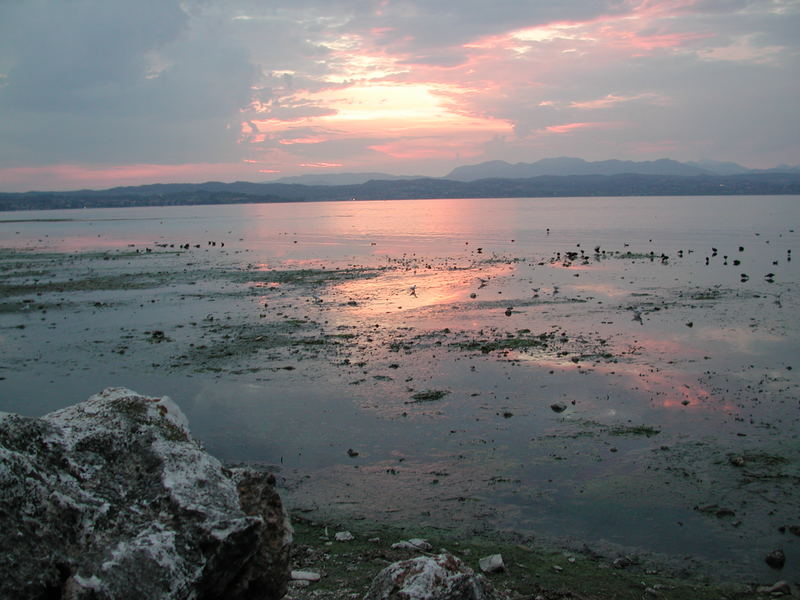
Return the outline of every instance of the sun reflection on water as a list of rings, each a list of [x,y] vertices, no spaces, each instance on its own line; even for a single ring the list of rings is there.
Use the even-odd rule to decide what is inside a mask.
[[[513,270],[513,266],[505,264],[491,264],[480,267],[479,275],[473,269],[395,269],[384,272],[379,277],[368,279],[354,279],[340,283],[330,289],[332,294],[345,297],[350,301],[356,316],[365,318],[400,311],[409,311],[473,300],[478,289],[486,280],[508,276]]]

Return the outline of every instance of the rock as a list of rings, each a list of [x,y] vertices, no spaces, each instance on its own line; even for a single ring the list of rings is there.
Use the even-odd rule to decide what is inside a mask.
[[[628,557],[619,557],[615,559],[612,563],[612,567],[616,569],[624,569],[633,565],[634,561]]]
[[[352,533],[347,531],[336,532],[334,537],[336,541],[351,541],[355,538]]]
[[[559,413],[563,412],[567,408],[565,404],[558,402],[551,404],[550,407],[554,412]]]
[[[488,573],[500,572],[505,570],[505,566],[501,554],[493,554],[480,559],[479,564],[481,571]]]
[[[776,549],[771,552],[765,557],[765,561],[771,568],[776,569],[782,569],[785,563],[785,555],[782,549]]]
[[[791,596],[792,592],[790,584],[785,581],[779,581],[771,586],[760,586],[755,590],[759,593],[766,593],[776,597],[785,595],[787,596]]]
[[[467,565],[451,554],[440,554],[435,556],[426,556],[393,563],[381,571],[372,582],[363,600],[481,600],[494,598],[494,594],[482,575],[475,574]]]
[[[111,388],[79,404],[49,414],[40,419],[0,413],[0,565],[0,597],[17,599],[56,597],[77,600],[184,598],[211,599],[282,598],[287,588],[292,531],[271,474],[240,469],[227,470],[190,437],[186,417],[169,398],[148,398],[126,389]]]
[[[745,466],[745,460],[743,456],[739,455],[731,455],[729,458],[729,462],[732,466],[741,467]]]
[[[302,570],[292,570],[290,574],[291,581],[297,581],[316,582],[321,579],[321,575],[315,572]]]
[[[390,548],[397,549],[411,549],[415,550],[428,551],[432,549],[432,545],[425,540],[420,538],[414,538],[402,541],[392,544]]]

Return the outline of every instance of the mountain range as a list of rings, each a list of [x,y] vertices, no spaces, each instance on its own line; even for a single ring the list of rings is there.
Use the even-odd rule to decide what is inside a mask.
[[[800,195],[800,173],[777,173],[748,173],[733,175],[659,175],[630,173],[613,175],[543,175],[527,178],[486,178],[473,181],[459,181],[441,178],[416,178],[391,181],[373,179],[362,184],[340,185],[315,185],[239,182],[228,183],[214,182],[191,184],[158,184],[97,190],[52,192],[0,193],[0,211],[80,208],[292,202],[442,198],[517,198],[598,196],[759,195],[790,194]]]
[[[800,165],[794,167],[785,165],[769,169],[750,169],[736,163],[715,161],[681,162],[665,158],[652,161],[604,160],[592,161],[571,157],[544,158],[533,163],[513,163],[497,160],[457,167],[442,178],[449,180],[467,182],[493,178],[518,179],[542,176],[612,175],[628,174],[689,176],[698,175],[730,175],[762,173],[800,173]],[[347,185],[360,184],[372,180],[392,181],[422,178],[418,176],[401,176],[374,172],[364,173],[342,173],[314,174],[281,178],[268,182],[307,185]]]
[[[0,193],[0,211],[103,207],[185,205],[251,203],[440,198],[560,197],[575,196],[645,196],[745,194],[755,195],[800,194],[800,167],[780,167],[764,170],[751,170],[732,163],[682,163],[667,159],[641,162],[613,160],[590,162],[574,158],[553,158],[531,163],[512,164],[501,161],[493,161],[457,168],[445,177],[404,177],[375,173],[344,173],[296,177],[261,183],[248,182],[162,183],[106,189],[47,192]]]

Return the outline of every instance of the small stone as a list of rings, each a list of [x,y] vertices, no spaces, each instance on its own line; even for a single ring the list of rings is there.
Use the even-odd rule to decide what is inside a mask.
[[[743,456],[739,455],[733,455],[729,457],[729,463],[734,466],[739,467],[743,467],[745,464],[745,460]]]
[[[352,533],[348,531],[342,531],[336,533],[334,537],[336,541],[344,542],[347,541],[351,541],[355,538]]]
[[[765,557],[765,561],[771,568],[776,569],[782,569],[785,563],[785,555],[782,549],[776,549],[771,552]]]
[[[781,580],[770,586],[759,586],[756,591],[759,593],[765,593],[777,597],[785,595],[790,597],[792,594],[791,586],[788,582]]]
[[[302,570],[291,570],[291,580],[296,581],[315,582],[321,580],[321,575],[315,572]]]
[[[494,554],[481,558],[479,561],[480,568],[483,572],[488,573],[501,572],[505,570],[505,566],[501,554]]]
[[[616,569],[623,569],[630,566],[634,563],[630,558],[626,557],[620,557],[615,559],[612,563],[612,567]]]
[[[425,540],[420,538],[413,538],[411,539],[402,541],[392,544],[392,549],[410,549],[417,550],[428,551],[432,549],[432,545]]]
[[[563,412],[567,408],[565,404],[558,402],[551,404],[550,407],[554,412],[559,413]]]

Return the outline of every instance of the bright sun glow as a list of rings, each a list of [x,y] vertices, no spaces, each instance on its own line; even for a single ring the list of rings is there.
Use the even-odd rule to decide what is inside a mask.
[[[318,144],[327,140],[328,136],[320,134],[298,136],[293,130],[299,126],[318,132],[334,132],[337,138],[379,137],[402,135],[408,139],[372,144],[369,149],[395,157],[431,157],[452,156],[459,152],[459,143],[463,154],[471,155],[470,145],[475,136],[490,134],[510,134],[513,126],[507,121],[463,114],[454,108],[454,100],[467,91],[455,85],[415,83],[363,83],[346,88],[299,94],[294,98],[299,102],[331,108],[331,114],[298,118],[292,121],[273,119],[255,119],[242,124],[242,132],[248,135],[251,143],[261,143],[269,136],[283,146]],[[447,136],[460,132],[462,140],[455,145]],[[476,145],[481,140],[474,139]]]
[[[446,86],[435,87],[423,84],[379,84],[349,87],[345,95],[338,91],[322,93],[317,97],[338,110],[337,114],[324,117],[320,120],[336,124],[345,121],[376,120],[423,120],[434,121],[451,118],[448,110],[442,106],[442,97],[435,95],[435,91],[449,91]]]

